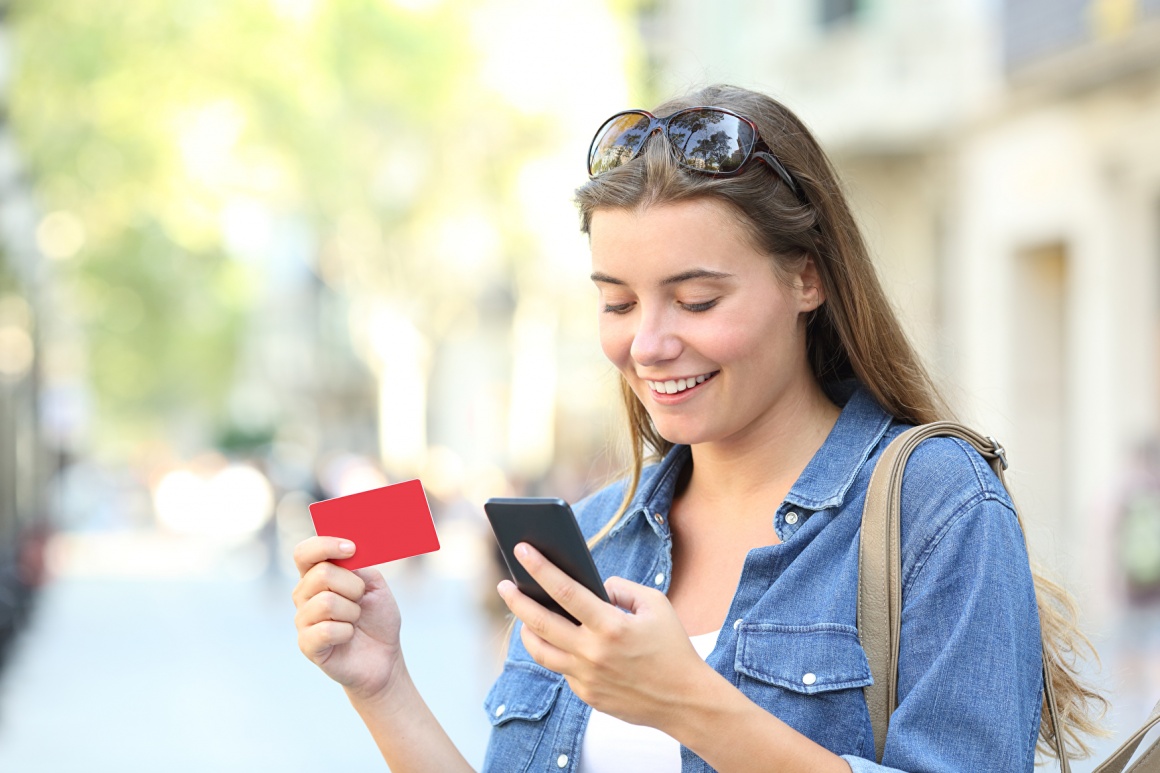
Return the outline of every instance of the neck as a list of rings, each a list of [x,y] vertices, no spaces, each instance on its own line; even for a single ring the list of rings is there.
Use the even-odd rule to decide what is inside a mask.
[[[841,411],[825,395],[818,384],[811,378],[790,389],[770,411],[737,435],[720,441],[692,446],[693,469],[686,493],[695,491],[698,498],[718,503],[739,503],[754,499],[781,501],[825,440]]]

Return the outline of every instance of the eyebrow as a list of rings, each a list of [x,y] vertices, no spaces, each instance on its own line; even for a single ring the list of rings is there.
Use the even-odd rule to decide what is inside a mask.
[[[695,279],[720,279],[733,278],[733,274],[701,268],[695,268],[662,279],[659,284],[663,286],[672,285]],[[593,282],[605,283],[616,285],[627,285],[625,281],[600,272],[593,272],[590,277]]]

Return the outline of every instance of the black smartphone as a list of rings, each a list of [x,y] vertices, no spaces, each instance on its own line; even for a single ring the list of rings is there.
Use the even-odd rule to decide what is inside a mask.
[[[610,603],[600,576],[586,542],[568,503],[558,498],[492,498],[485,503],[484,508],[512,578],[519,589],[545,607],[578,624],[576,620],[545,592],[516,559],[513,552],[517,543],[526,542],[536,548],[550,561],[601,599]]]

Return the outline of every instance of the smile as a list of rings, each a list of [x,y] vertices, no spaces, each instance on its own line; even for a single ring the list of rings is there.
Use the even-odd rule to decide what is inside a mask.
[[[662,381],[653,381],[645,380],[645,382],[653,392],[660,394],[673,394],[684,391],[713,378],[720,371],[716,371],[711,373],[699,375],[693,377]]]

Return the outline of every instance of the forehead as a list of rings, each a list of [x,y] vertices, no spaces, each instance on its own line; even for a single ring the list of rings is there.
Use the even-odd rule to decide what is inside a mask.
[[[759,271],[768,272],[774,261],[753,247],[742,228],[725,205],[710,199],[698,199],[633,209],[601,208],[594,211],[589,225],[593,272],[613,276],[633,284],[652,282],[697,267],[745,277]]]

